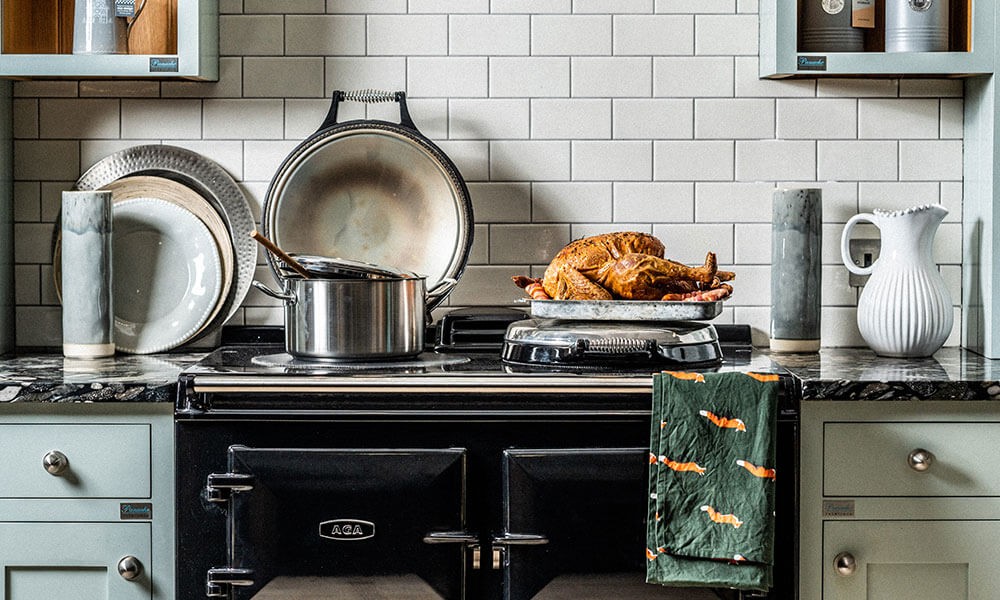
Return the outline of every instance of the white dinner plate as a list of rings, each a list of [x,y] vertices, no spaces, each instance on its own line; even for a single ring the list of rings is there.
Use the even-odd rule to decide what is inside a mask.
[[[113,305],[115,318],[114,340],[117,349],[123,352],[142,354],[165,351],[183,344],[196,334],[212,314],[222,290],[222,269],[215,239],[206,225],[191,212],[173,203],[157,198],[134,198],[113,204],[113,259],[112,268],[114,283]]]

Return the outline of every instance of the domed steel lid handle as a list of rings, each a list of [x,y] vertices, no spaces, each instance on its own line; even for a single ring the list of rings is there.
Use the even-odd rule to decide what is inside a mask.
[[[143,566],[140,560],[134,556],[128,555],[118,561],[117,569],[120,576],[124,579],[129,581],[133,581],[139,578],[143,572]]]
[[[846,577],[854,574],[857,568],[857,562],[854,556],[848,552],[841,552],[834,557],[833,565],[835,570],[838,575]]]
[[[69,460],[65,454],[58,450],[52,450],[44,455],[42,462],[43,466],[48,473],[55,476],[61,475],[66,472],[69,466]]]

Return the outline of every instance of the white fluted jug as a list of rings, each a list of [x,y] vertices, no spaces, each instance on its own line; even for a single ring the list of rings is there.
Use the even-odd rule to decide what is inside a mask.
[[[950,334],[953,324],[953,310],[951,297],[933,259],[932,246],[938,227],[949,211],[938,203],[896,211],[877,210],[853,216],[847,223],[842,234],[842,260],[850,272],[860,275],[871,275],[858,298],[857,321],[861,335],[876,354],[888,357],[926,357],[938,350]],[[879,258],[867,267],[858,267],[851,258],[848,246],[852,230],[859,222],[871,222],[880,230],[881,244]]]

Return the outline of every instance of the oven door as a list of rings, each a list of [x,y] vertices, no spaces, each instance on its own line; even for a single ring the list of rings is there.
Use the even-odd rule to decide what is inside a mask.
[[[307,598],[412,598],[416,600],[458,600],[464,597],[465,545],[476,541],[465,531],[466,451],[462,449],[300,449],[229,447],[228,472],[209,475],[205,493],[209,501],[222,504],[227,512],[227,554],[230,564],[209,570],[206,583],[208,596],[263,600]]]
[[[731,591],[666,588],[645,583],[645,517],[647,508],[648,448],[575,449],[505,450],[503,461],[503,490],[504,532],[493,540],[494,548],[501,548],[504,600],[553,600],[563,598],[578,600],[605,600],[609,598],[709,600],[739,597]]]

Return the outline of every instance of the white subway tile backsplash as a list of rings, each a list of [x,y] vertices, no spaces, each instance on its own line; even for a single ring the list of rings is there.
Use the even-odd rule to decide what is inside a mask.
[[[734,92],[734,57],[653,57],[653,96],[658,97],[684,98],[697,97],[732,97]]]
[[[682,223],[694,221],[694,185],[686,182],[615,182],[613,189],[614,222]]]
[[[939,122],[939,104],[937,99],[860,99],[858,103],[859,139],[934,139],[938,138]]]
[[[489,88],[491,97],[568,97],[570,90],[570,59],[566,57],[530,57],[526,58],[496,57],[489,59]]]
[[[770,99],[696,99],[694,103],[694,134],[696,139],[750,139],[773,138],[775,131],[775,101]]]
[[[354,57],[344,58],[335,57],[326,59],[325,66],[326,89],[325,96],[330,97],[333,90],[349,90],[373,88],[393,91],[406,89],[406,74],[407,66],[406,59],[401,57]]]
[[[530,51],[530,17],[522,15],[452,15],[449,20],[449,55],[481,55],[492,56],[515,55],[528,55]]]
[[[76,180],[80,174],[80,142],[73,140],[15,140],[13,156],[13,175],[16,180]]]
[[[653,13],[654,0],[573,0],[573,13]]]
[[[732,183],[702,182],[695,185],[696,221],[704,223],[713,222],[731,223],[736,222],[770,222],[772,197],[775,188],[773,184],[761,182],[748,183],[740,182]]]
[[[579,140],[572,142],[572,175],[574,180],[593,181],[597,180],[610,181],[648,181],[652,179],[652,144],[648,141],[595,141]]]
[[[817,142],[816,158],[817,162],[817,180],[827,180],[884,181],[897,179],[898,171],[897,158],[898,142],[894,141],[821,141]]]
[[[88,139],[105,138],[118,138],[120,131],[120,101],[116,99],[41,99],[39,103],[39,138],[84,138]]]
[[[756,55],[758,47],[758,15],[711,15],[701,14],[695,16],[695,54],[700,55],[723,55],[727,56]]]
[[[407,89],[409,94],[416,97],[448,97],[452,98],[471,97],[488,97],[488,59],[484,57],[455,57],[425,58],[415,57],[407,60]]]
[[[468,184],[469,191],[473,206],[474,221],[478,223],[531,223],[531,185],[527,183],[502,183],[482,182]]]
[[[961,140],[900,140],[899,145],[899,179],[911,181],[944,180],[960,181],[963,176],[963,155],[962,150],[963,144]]]
[[[280,15],[219,15],[219,50],[220,56],[260,56],[264,55],[277,56],[282,54],[284,50],[284,18]]]
[[[663,181],[707,181],[732,180],[734,176],[735,158],[734,141],[654,141],[654,180]]]
[[[964,101],[961,99],[940,99],[940,123],[939,136],[943,139],[959,139],[963,138],[964,120]]]
[[[531,20],[531,54],[535,56],[567,56],[610,55],[612,51],[612,18],[608,15],[532,15]]]
[[[614,99],[613,104],[613,137],[617,139],[689,139],[693,137],[694,110],[692,99],[658,99]]]
[[[114,151],[141,144],[162,143],[185,147],[212,159],[234,177],[258,220],[273,173],[295,146],[318,129],[328,111],[332,91],[370,88],[405,91],[413,121],[456,165],[469,187],[476,230],[468,266],[447,306],[512,304],[525,295],[509,279],[514,274],[540,276],[551,257],[573,238],[621,230],[649,231],[665,241],[668,257],[699,265],[711,249],[724,267],[737,271],[736,292],[717,321],[750,323],[756,343],[766,343],[770,312],[770,214],[774,187],[820,187],[823,191],[823,344],[863,346],[855,324],[856,291],[848,286],[839,251],[842,223],[858,212],[941,201],[950,211],[935,240],[935,254],[958,307],[961,295],[963,88],[962,79],[760,79],[757,70],[758,0],[286,0],[221,0],[219,82],[167,80],[30,80],[13,83],[15,263],[19,346],[59,346],[60,313],[52,276],[51,238],[63,191],[72,187],[82,171]],[[279,303],[252,291],[232,323],[282,324],[284,311]],[[399,104],[344,102],[337,120],[370,119],[399,122]],[[262,252],[258,255],[260,277],[272,278]],[[860,226],[855,236],[877,237],[874,226]],[[959,344],[959,326],[947,343]]]
[[[612,101],[608,99],[532,99],[531,104],[531,138],[537,139],[607,139],[611,137],[612,120],[611,113]]]
[[[731,13],[735,12],[736,6],[736,0],[655,0],[654,7],[655,12],[660,13]]]
[[[529,137],[529,101],[525,99],[456,99],[449,102],[448,120],[450,124],[449,138],[454,139],[523,139]]]
[[[366,51],[366,18],[361,15],[342,16],[338,15],[321,16],[311,15],[288,15],[285,19],[285,55],[295,56],[300,55],[325,56],[332,55],[341,56],[364,55]]]
[[[570,143],[563,141],[494,141],[489,143],[490,149],[490,178],[495,181],[557,181],[570,179]]]
[[[254,99],[234,100],[213,99],[204,101],[203,110],[203,133],[205,139],[281,139],[283,135],[283,103],[281,99],[269,100]]]
[[[531,14],[531,13],[548,14],[563,14],[572,12],[572,0],[491,0],[490,5],[490,12],[495,14],[504,13]]]
[[[694,51],[694,18],[690,15],[615,15],[613,22],[613,51],[615,55],[661,56],[666,55],[692,55]]]
[[[539,223],[570,223],[609,222],[612,217],[612,183],[553,182],[551,183],[534,183],[531,188],[532,222]]]
[[[822,99],[810,98],[812,99],[777,99],[777,123],[776,136],[781,139],[856,139],[858,130],[857,103],[855,99],[826,98]]]
[[[734,255],[733,224],[654,224],[652,233],[662,241],[665,247],[665,258],[691,265],[700,265],[705,261],[707,252],[714,252],[720,264],[732,264]]]
[[[745,141],[737,140],[736,145],[736,179],[745,181],[762,180],[778,181],[785,180],[803,180],[814,179],[816,172],[816,149],[814,141],[793,141],[779,140]]]
[[[121,104],[121,136],[128,138],[154,138],[163,139],[167,138],[198,139],[202,138],[202,120],[201,101],[196,99],[186,100],[142,100],[122,99]]]
[[[409,55],[413,56],[444,55],[448,54],[448,17],[444,15],[372,15],[367,18],[367,55]]]
[[[651,59],[635,57],[573,57],[571,61],[571,92],[574,97],[650,97],[652,89],[652,78]]]

